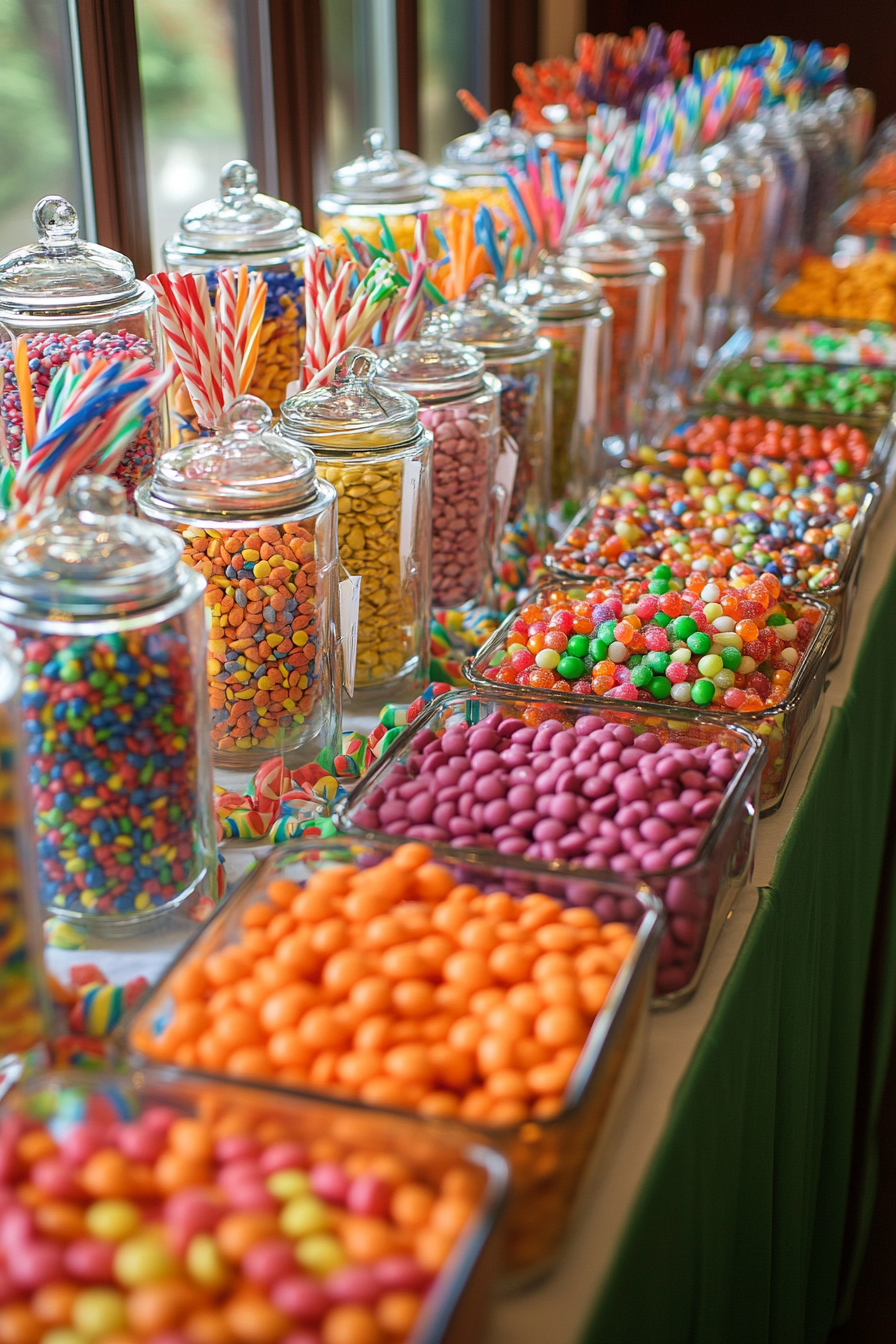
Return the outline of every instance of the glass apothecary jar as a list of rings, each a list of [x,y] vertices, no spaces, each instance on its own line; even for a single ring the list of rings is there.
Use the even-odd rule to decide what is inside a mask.
[[[248,391],[277,412],[286,395],[287,384],[297,378],[304,345],[305,325],[303,264],[306,251],[322,241],[302,227],[301,212],[294,206],[258,192],[257,170],[245,160],[232,160],[221,169],[219,197],[199,203],[183,215],[177,232],[162,245],[163,264],[170,273],[204,273],[214,299],[217,270],[244,266],[262,274],[267,290],[256,368]],[[199,431],[187,391],[181,382],[175,391],[176,439],[196,437]]]
[[[602,442],[608,428],[610,363],[612,344],[613,314],[598,283],[582,271],[550,257],[531,275],[519,277],[504,287],[500,295],[508,304],[530,310],[538,321],[539,334],[550,342],[552,353],[551,497],[563,518],[570,516],[600,475],[604,464]]]
[[[659,195],[672,203],[680,201],[687,207],[705,242],[702,282],[703,326],[695,360],[698,367],[705,367],[712,355],[726,340],[733,284],[736,249],[736,220],[730,179],[716,168],[706,168],[696,154],[678,160],[657,188]]]
[[[500,429],[500,383],[484,370],[484,359],[477,350],[436,335],[420,341],[402,342],[380,349],[376,375],[376,385],[384,384],[412,395],[419,403],[419,420],[433,436],[433,482],[431,578],[433,606],[454,608],[467,607],[487,599],[490,593],[498,501],[495,492]]]
[[[443,147],[441,164],[430,173],[431,185],[441,191],[445,205],[463,209],[476,209],[479,204],[502,209],[512,215],[509,192],[504,174],[509,168],[522,162],[533,139],[522,127],[514,127],[506,110],[497,110],[480,123],[476,131],[460,136]]]
[[[378,708],[389,699],[411,698],[427,674],[431,595],[432,435],[418,422],[418,404],[412,397],[372,382],[377,360],[372,350],[348,350],[330,385],[294,396],[284,403],[276,433],[313,451],[319,476],[333,486],[337,493],[339,558],[348,575],[360,578],[354,706]]]
[[[499,380],[501,387],[501,425],[519,450],[507,521],[511,525],[523,519],[534,529],[539,550],[547,545],[547,519],[551,501],[551,429],[552,419],[551,342],[540,334],[536,316],[499,299],[495,283],[486,282],[463,298],[435,310],[423,332],[436,330],[458,342],[475,346],[485,358],[485,369]]]
[[[374,244],[378,244],[381,227],[380,216],[384,217],[398,247],[413,249],[416,220],[420,214],[440,211],[442,202],[441,194],[429,184],[429,168],[421,158],[404,150],[390,148],[385,131],[372,127],[364,136],[362,156],[332,172],[330,192],[318,200],[321,230],[327,242],[339,240],[343,226],[352,235],[359,234]]]
[[[804,250],[825,255],[831,253],[837,229],[831,216],[841,202],[842,160],[840,148],[829,124],[819,109],[812,106],[793,114],[791,121],[792,131],[799,139],[807,155],[808,169],[806,198],[802,224],[801,240]]]
[[[565,254],[567,260],[599,281],[605,299],[614,313],[610,364],[608,432],[629,444],[638,440],[650,430],[651,410],[656,398],[659,369],[664,343],[666,271],[656,259],[656,247],[637,226],[612,219],[576,234]]]
[[[763,221],[768,180],[764,173],[775,173],[773,161],[766,154],[764,163],[747,152],[743,143],[731,139],[712,146],[703,154],[702,161],[707,170],[718,169],[731,180],[735,220],[735,258],[729,317],[729,332],[749,324],[755,304],[760,296],[759,279],[761,272],[763,240]]]
[[[0,370],[3,376],[0,409],[12,462],[18,464],[23,446],[23,418],[14,370],[15,338],[26,338],[34,406],[40,410],[54,373],[76,353],[91,361],[98,358],[134,360],[149,358],[156,369],[164,366],[163,345],[155,298],[150,287],[138,279],[128,257],[80,238],[78,216],[73,206],[60,196],[47,196],[37,203],[32,216],[38,241],[11,252],[0,261]],[[153,462],[166,436],[161,410],[152,413],[115,472],[131,498],[137,483],[152,471]]]
[[[261,400],[245,395],[223,414],[216,436],[164,453],[150,481],[143,484],[136,497],[140,514],[177,532],[184,542],[183,560],[206,579],[205,603],[210,615],[207,672],[213,764],[225,768],[254,768],[272,755],[283,756],[292,768],[315,760],[321,752],[341,750],[341,674],[336,658],[338,595],[335,489],[316,477],[313,453],[270,432],[273,414]]]
[[[168,531],[127,515],[124,489],[108,477],[76,477],[61,501],[0,545],[0,639],[11,641],[24,671],[17,703],[17,727],[21,732],[20,770],[26,844],[36,863],[34,888],[44,912],[115,934],[216,893],[216,869],[205,672],[204,578],[180,563],[182,543]]]
[[[763,112],[756,122],[743,124],[735,134],[740,139],[757,136],[757,127],[761,133],[761,146],[774,159],[781,181],[781,202],[778,213],[772,217],[770,224],[771,239],[768,245],[768,256],[762,278],[762,291],[766,292],[778,284],[798,266],[801,257],[803,218],[805,213],[809,166],[806,152],[792,125],[792,115],[784,106],[775,106]]]
[[[626,207],[629,216],[656,250],[655,260],[666,269],[663,345],[659,371],[661,381],[665,387],[678,391],[687,385],[700,336],[702,321],[702,274],[705,245],[703,236],[696,227],[686,202],[678,198],[668,200],[660,196],[654,187],[648,187],[643,193],[630,197]]]
[[[43,972],[43,950],[39,915],[36,903],[30,899],[19,855],[18,834],[21,823],[21,811],[15,777],[14,736],[19,668],[0,650],[0,1071],[5,1071],[11,1056],[34,1050],[49,1036],[51,1018],[49,996]]]

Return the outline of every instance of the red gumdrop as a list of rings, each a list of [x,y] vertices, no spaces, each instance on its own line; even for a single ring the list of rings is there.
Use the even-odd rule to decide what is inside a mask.
[[[389,1211],[392,1194],[391,1187],[381,1179],[371,1174],[362,1174],[353,1179],[346,1195],[346,1206],[352,1213],[372,1217],[382,1217]]]

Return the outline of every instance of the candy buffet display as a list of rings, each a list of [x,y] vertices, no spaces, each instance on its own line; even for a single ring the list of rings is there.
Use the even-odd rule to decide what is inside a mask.
[[[399,246],[409,248],[413,246],[415,226],[418,216],[441,210],[443,196],[429,183],[429,169],[421,158],[405,150],[392,148],[384,131],[374,127],[364,134],[362,156],[334,170],[331,177],[332,189],[317,201],[323,235],[328,242],[338,239],[343,228],[376,244],[379,240],[381,216]]]
[[[484,370],[484,358],[478,351],[446,338],[429,336],[420,341],[406,341],[381,348],[375,381],[411,395],[419,402],[419,422],[433,437],[431,584],[433,605],[459,609],[483,601],[490,589],[496,513],[495,476],[499,448],[501,384]]]
[[[303,259],[309,247],[320,240],[304,229],[298,208],[258,192],[257,170],[241,159],[226,163],[221,172],[219,197],[196,205],[185,213],[175,234],[163,244],[162,255],[166,270],[182,274],[203,273],[210,287],[212,300],[216,298],[216,273],[223,268],[245,267],[259,274],[267,288],[255,370],[247,391],[265,401],[275,413],[286,395],[287,384],[297,379],[305,332]],[[186,391],[180,391],[174,402],[175,414],[191,436],[192,407]]]
[[[55,374],[77,353],[85,363],[98,359],[148,362],[159,370],[164,363],[161,334],[153,292],[137,277],[130,261],[119,253],[81,239],[75,208],[60,196],[47,196],[36,204],[33,215],[38,242],[16,249],[0,261],[0,413],[10,460],[17,466],[33,445],[28,438]],[[130,495],[140,480],[149,475],[166,433],[162,411],[154,412],[130,446],[115,473]]]
[[[253,768],[272,755],[283,756],[294,766],[341,749],[341,673],[337,666],[337,604],[336,491],[328,482],[316,478],[313,454],[270,432],[271,412],[257,397],[238,398],[220,422],[218,435],[167,452],[158,460],[153,478],[139,489],[137,501],[140,514],[172,529],[184,539],[183,561],[206,579],[205,604],[210,616],[207,669],[213,763],[224,768]]]
[[[7,1194],[0,1220],[4,1282],[0,1329],[3,1339],[161,1337],[268,1341],[416,1341],[427,1344],[453,1338],[452,1318],[466,1306],[468,1339],[479,1338],[483,1303],[466,1301],[472,1275],[481,1298],[495,1270],[491,1236],[506,1184],[506,1167],[498,1154],[466,1147],[457,1138],[410,1127],[399,1118],[351,1114],[325,1103],[159,1075],[86,1074],[70,1071],[36,1076],[14,1090],[0,1109],[0,1144]]]
[[[165,530],[126,516],[124,491],[114,480],[77,477],[61,502],[0,544],[0,627],[23,663],[16,719],[28,792],[22,808],[27,845],[36,856],[36,896],[45,913],[104,929],[127,928],[165,911],[213,895],[215,874],[205,671],[206,643],[202,599],[204,579],[179,562],[182,543]]]
[[[348,574],[361,578],[355,683],[359,692],[371,691],[377,706],[422,683],[431,596],[432,435],[418,420],[418,403],[411,397],[373,381],[377,358],[369,351],[356,351],[341,365],[330,385],[292,397],[282,405],[277,433],[315,453],[318,475],[335,488],[337,494],[339,559]]]
[[[693,573],[680,591],[654,592],[663,582],[648,579],[585,586],[567,582],[536,589],[527,605],[511,615],[464,668],[468,678],[479,690],[491,686],[531,687],[536,696],[587,696],[713,709],[751,728],[766,743],[767,753],[760,791],[763,814],[780,805],[789,774],[813,725],[826,674],[835,619],[830,607],[812,598],[789,599],[769,576],[744,575],[733,581],[705,582],[705,575]]]
[[[539,883],[548,872],[567,877],[567,898],[575,905],[573,879],[597,870],[644,877],[665,902],[672,923],[658,964],[657,991],[678,1001],[693,991],[702,968],[704,949],[749,871],[763,758],[761,740],[748,731],[695,715],[676,717],[658,707],[609,710],[587,703],[561,706],[547,698],[493,691],[448,694],[417,718],[393,751],[367,775],[342,812],[344,823],[372,837],[380,833],[428,842],[438,857],[476,855],[482,857],[519,856]]]
[[[130,1043],[144,1057],[160,1061],[178,1057],[207,1071],[355,1098],[365,1108],[413,1111],[427,1122],[453,1120],[453,1132],[485,1140],[506,1154],[512,1174],[505,1266],[513,1272],[544,1266],[564,1232],[584,1162],[621,1072],[632,1065],[633,1041],[647,1008],[661,925],[656,899],[625,875],[598,882],[583,873],[573,905],[529,881],[519,864],[497,869],[474,861],[436,863],[425,844],[369,843],[349,838],[293,848],[265,863],[162,984],[134,1022]],[[260,987],[251,1007],[233,993],[246,979]]]

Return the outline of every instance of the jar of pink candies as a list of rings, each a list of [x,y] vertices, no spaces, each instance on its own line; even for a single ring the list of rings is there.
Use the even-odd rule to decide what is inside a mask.
[[[12,462],[19,463],[23,445],[23,410],[15,374],[17,337],[26,340],[33,407],[38,414],[54,374],[76,353],[87,360],[149,360],[156,369],[165,365],[155,298],[149,286],[137,279],[130,259],[112,250],[80,239],[77,213],[71,204],[59,196],[48,196],[38,202],[32,216],[39,241],[12,251],[0,261],[0,372],[3,376],[0,410]],[[136,485],[150,473],[165,436],[162,406],[149,418],[114,473],[132,499]]]
[[[456,608],[470,606],[484,599],[490,587],[496,514],[495,470],[499,445],[501,382],[484,371],[484,357],[477,349],[447,339],[437,337],[414,342],[401,342],[382,349],[375,378],[415,397],[420,405],[419,420],[433,435],[432,593],[433,605]]]

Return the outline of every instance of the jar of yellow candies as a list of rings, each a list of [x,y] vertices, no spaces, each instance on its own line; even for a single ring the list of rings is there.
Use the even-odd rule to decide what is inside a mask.
[[[418,422],[418,404],[415,398],[381,384],[371,385],[377,362],[373,351],[348,350],[329,385],[293,396],[284,403],[276,433],[313,450],[319,476],[333,486],[337,493],[339,558],[348,575],[360,578],[354,708],[379,709],[385,701],[413,698],[428,673],[428,624],[431,601],[432,435]]]
[[[398,248],[413,249],[416,220],[419,215],[439,211],[442,205],[442,195],[429,184],[429,168],[421,158],[404,150],[392,149],[383,129],[373,128],[365,132],[362,156],[333,171],[331,191],[318,200],[321,231],[327,243],[340,242],[342,228],[375,244],[379,244],[382,215]]]
[[[507,112],[499,109],[481,122],[477,130],[459,137],[445,145],[442,151],[442,162],[430,175],[430,183],[442,192],[445,204],[462,209],[476,209],[480,204],[501,209],[512,216],[510,197],[504,173],[512,166],[524,164],[526,152],[532,141],[531,135],[521,128],[513,126]]]

